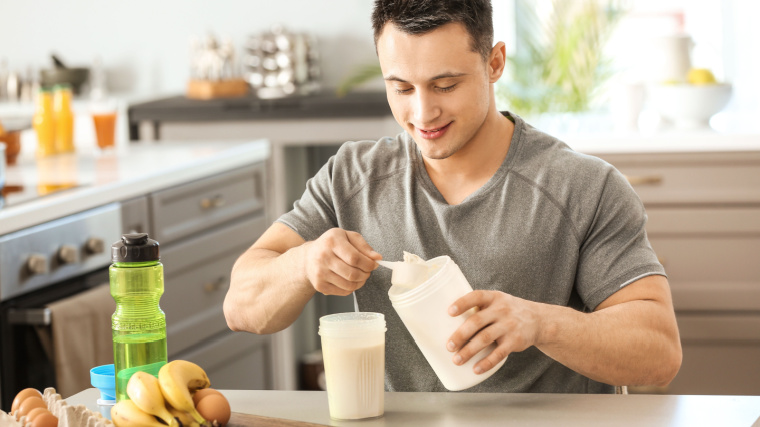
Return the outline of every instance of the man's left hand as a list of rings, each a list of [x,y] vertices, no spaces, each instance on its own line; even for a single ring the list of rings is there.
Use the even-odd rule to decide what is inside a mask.
[[[480,374],[489,370],[513,352],[522,351],[537,343],[540,332],[540,318],[537,314],[537,303],[521,299],[499,291],[490,291],[476,290],[458,299],[449,309],[449,315],[457,316],[476,306],[479,310],[468,318],[454,333],[447,344],[447,349],[455,353],[452,359],[455,364],[459,365],[463,364],[486,347],[495,342],[497,346],[489,355],[475,364],[474,373]]]

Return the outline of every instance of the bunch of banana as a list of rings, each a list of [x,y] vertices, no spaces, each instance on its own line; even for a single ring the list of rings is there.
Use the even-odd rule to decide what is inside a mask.
[[[195,421],[201,424],[206,421],[197,410],[194,404],[192,394],[197,390],[209,387],[210,382],[204,370],[194,363],[182,360],[177,360],[166,364],[159,370],[158,379],[162,393],[170,405],[177,410],[189,413]]]
[[[131,400],[123,400],[116,404],[111,411],[112,420],[117,427],[195,427],[211,425],[195,408],[192,394],[197,390],[209,387],[210,382],[204,370],[196,364],[182,360],[176,360],[168,363],[161,368],[157,378],[147,373],[139,371],[132,375],[127,385],[127,394]]]

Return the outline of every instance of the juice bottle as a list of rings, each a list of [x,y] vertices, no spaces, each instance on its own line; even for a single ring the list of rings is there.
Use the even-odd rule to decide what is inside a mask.
[[[37,156],[44,157],[56,154],[55,143],[55,127],[53,105],[53,97],[50,88],[41,88],[37,95],[36,109],[33,118],[33,127],[37,135],[38,143]]]
[[[164,291],[163,274],[163,266],[159,261],[159,244],[144,233],[124,234],[121,239],[112,245],[112,265],[109,269],[110,291],[116,303],[116,310],[112,317],[112,329],[117,401],[129,399],[126,393],[126,386],[132,374],[137,371],[145,371],[157,377],[159,370],[167,361],[166,325],[165,316],[159,305],[160,298]]]
[[[73,138],[74,127],[74,115],[71,106],[72,91],[70,85],[67,84],[55,85],[53,96],[54,104],[55,134],[55,148],[58,153],[74,152]]]

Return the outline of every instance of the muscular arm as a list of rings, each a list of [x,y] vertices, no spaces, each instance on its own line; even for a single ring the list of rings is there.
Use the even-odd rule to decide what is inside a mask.
[[[282,224],[274,223],[255,244],[240,256],[233,267],[230,288],[224,300],[224,311],[228,325],[232,330],[259,333],[272,333],[283,329],[295,321],[315,291],[306,277],[304,262],[305,241],[296,233]]]
[[[262,334],[280,331],[294,322],[315,292],[331,295],[346,295],[363,286],[370,273],[377,265],[373,260],[382,258],[364,240],[358,233],[335,228],[326,232],[315,241],[306,242],[295,232],[283,224],[275,223],[262,235],[256,243],[239,257],[232,270],[230,287],[224,300],[224,313],[229,327],[236,331],[247,331]]]
[[[471,317],[452,337],[455,364],[459,355],[463,363],[491,342],[497,342],[497,349],[474,366],[484,372],[512,352],[524,350],[533,345],[549,356],[571,369],[597,381],[613,385],[668,385],[680,368],[682,353],[667,278],[654,275],[640,279],[618,291],[603,302],[591,313],[584,313],[565,307],[527,301],[496,291],[476,291],[458,300],[452,313],[460,313],[475,305],[481,307],[481,311]]]

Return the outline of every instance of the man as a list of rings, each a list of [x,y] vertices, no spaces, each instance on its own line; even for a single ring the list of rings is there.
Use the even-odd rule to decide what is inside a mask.
[[[518,116],[496,110],[493,87],[505,66],[505,43],[493,45],[491,7],[487,0],[433,1],[376,0],[372,18],[376,45],[392,114],[405,131],[394,138],[345,143],[310,182],[294,210],[282,216],[236,263],[224,307],[229,328],[260,333],[276,333],[292,323],[315,292],[331,295],[354,295],[360,311],[384,312],[387,321],[386,388],[391,391],[445,391],[391,306],[387,296],[391,272],[376,269],[381,255],[400,260],[403,249],[427,259],[447,254],[458,264],[475,291],[455,302],[448,311],[453,317],[473,307],[480,307],[445,343],[455,364],[464,363],[481,349],[496,341],[497,348],[473,367],[476,373],[484,372],[509,355],[507,362],[492,376],[468,391],[499,392],[613,392],[613,385],[668,385],[681,365],[680,343],[667,279],[646,237],[644,207],[622,175],[604,161],[574,152],[563,143],[529,126]]]

